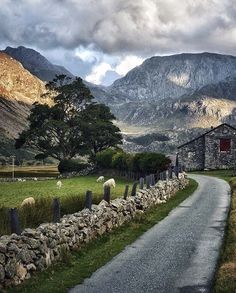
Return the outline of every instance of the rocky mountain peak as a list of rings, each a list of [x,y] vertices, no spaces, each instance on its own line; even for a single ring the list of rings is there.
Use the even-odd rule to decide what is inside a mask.
[[[44,102],[41,96],[45,91],[45,85],[41,80],[34,76],[22,66],[22,64],[8,55],[4,53],[0,52],[0,118],[1,116],[0,132],[11,138],[16,137],[18,133],[24,129],[27,123],[26,119],[28,115],[32,104],[37,101]]]
[[[185,94],[190,94],[204,86],[210,84],[215,84],[219,82],[224,81],[229,77],[236,77],[236,57],[212,53],[201,53],[197,54],[185,53],[181,54],[168,56],[155,56],[146,60],[139,66],[128,72],[126,76],[120,79],[116,80],[110,88],[112,91],[116,90],[128,96],[130,100],[147,100],[151,102],[166,99],[176,99]]]
[[[56,65],[55,65],[50,62],[43,56],[40,53],[33,49],[24,47],[25,46],[20,46],[16,48],[10,47],[8,46],[5,50],[1,51],[9,55],[20,62],[25,68],[40,79],[44,81],[48,81],[52,80],[55,76],[57,73],[57,75],[64,74],[73,77],[73,75],[67,70],[62,66]]]

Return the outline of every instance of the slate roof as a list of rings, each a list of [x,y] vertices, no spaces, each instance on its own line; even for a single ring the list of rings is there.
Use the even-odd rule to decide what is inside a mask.
[[[224,125],[225,126],[227,126],[231,128],[236,131],[236,128],[226,123],[222,123],[224,124],[221,124],[218,126],[214,128],[212,128],[212,129],[197,137],[193,139],[192,140],[185,143],[177,147],[179,149],[186,145],[187,145],[195,141],[195,140],[199,140],[198,139],[203,137],[213,131]]]

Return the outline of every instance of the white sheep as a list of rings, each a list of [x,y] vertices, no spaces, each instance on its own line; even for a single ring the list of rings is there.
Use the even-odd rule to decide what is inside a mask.
[[[103,187],[107,186],[112,187],[114,187],[115,189],[116,183],[115,185],[115,180],[112,178],[110,179],[105,182],[104,181]]]
[[[99,178],[95,181],[99,182],[103,182],[104,180],[104,176],[102,176],[98,177]]]
[[[33,180],[36,181],[38,180],[37,177],[34,177]]]
[[[35,199],[33,197],[29,197],[25,199],[24,199],[21,204],[20,206],[21,208],[27,205],[35,205]]]
[[[57,181],[56,186],[59,190],[62,186],[62,183],[59,179],[59,181]]]
[[[20,178],[17,179],[18,182],[22,182],[22,179]]]

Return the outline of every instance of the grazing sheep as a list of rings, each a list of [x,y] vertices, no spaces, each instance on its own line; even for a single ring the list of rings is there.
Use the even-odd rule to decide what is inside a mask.
[[[17,179],[18,182],[22,182],[22,179],[20,178]]]
[[[34,177],[33,180],[36,181],[38,180],[37,177]]]
[[[59,190],[62,186],[62,183],[59,179],[59,181],[57,181],[56,186]]]
[[[25,199],[24,199],[21,204],[20,207],[23,207],[27,205],[35,205],[35,199],[33,197],[29,197]]]
[[[26,182],[26,179],[22,179],[22,182]]]
[[[115,180],[112,178],[110,179],[105,182],[104,181],[103,187],[107,186],[112,187],[114,187],[115,189],[116,183],[115,185]]]
[[[99,178],[95,181],[99,182],[103,182],[104,180],[104,176],[102,176],[98,177]]]

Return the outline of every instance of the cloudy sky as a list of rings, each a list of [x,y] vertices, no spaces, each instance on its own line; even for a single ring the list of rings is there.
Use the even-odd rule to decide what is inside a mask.
[[[73,73],[97,84],[109,84],[115,79],[126,74],[130,69],[142,63],[143,59],[156,55],[166,55],[184,52],[201,52],[205,51],[236,55],[236,0],[230,0],[89,0],[0,0],[0,49],[10,46],[16,47],[22,45],[36,49],[53,63],[63,65]]]

